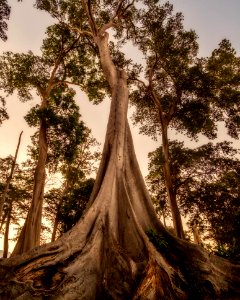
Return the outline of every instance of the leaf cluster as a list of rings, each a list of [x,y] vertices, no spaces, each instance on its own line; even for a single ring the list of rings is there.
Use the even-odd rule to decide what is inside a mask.
[[[8,40],[7,39],[7,37],[6,32],[8,28],[6,20],[7,21],[9,18],[11,9],[9,5],[8,4],[7,0],[1,0],[0,3],[0,38],[4,41]]]
[[[48,151],[48,168],[53,171],[56,170],[57,166],[63,161],[70,163],[76,158],[77,146],[84,142],[86,138],[86,127],[80,118],[79,108],[74,101],[75,91],[64,86],[58,86],[51,92],[49,102],[52,104],[43,109],[38,105],[32,108],[25,117],[25,119],[29,125],[35,127],[39,125],[40,120],[44,119],[46,123],[47,127]],[[33,147],[28,148],[32,157],[37,157],[38,151],[38,147],[37,143],[38,137],[38,132],[32,137]]]

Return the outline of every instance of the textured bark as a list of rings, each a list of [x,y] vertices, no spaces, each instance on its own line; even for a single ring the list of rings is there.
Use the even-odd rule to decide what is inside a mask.
[[[185,239],[182,222],[180,212],[177,203],[176,197],[176,193],[174,190],[173,182],[171,173],[170,158],[169,152],[168,129],[169,123],[171,120],[171,115],[170,111],[167,115],[163,112],[161,101],[156,94],[153,89],[152,84],[152,71],[150,71],[150,78],[149,76],[150,81],[149,85],[151,90],[151,94],[156,108],[158,112],[159,123],[161,128],[162,138],[162,153],[164,162],[163,165],[163,170],[166,188],[168,197],[168,201],[170,206],[173,222],[173,226],[176,234],[179,238]]]
[[[35,247],[40,245],[41,222],[42,220],[42,211],[44,191],[45,179],[45,168],[47,157],[47,128],[46,123],[44,119],[40,120],[39,139],[39,154],[37,164],[34,175],[34,183],[32,200],[30,208],[26,219],[15,247],[12,254],[13,256],[19,254],[26,252]],[[42,108],[46,108],[46,101],[43,101]]]
[[[198,227],[196,222],[194,222],[192,226],[193,235],[194,239],[194,243],[195,243],[199,245],[200,245],[202,244],[201,239],[199,232]]]
[[[20,145],[21,141],[21,139],[23,131],[22,131],[19,136],[17,147],[15,153],[14,159],[12,163],[11,170],[6,182],[5,188],[2,197],[0,199],[0,218],[1,220],[3,209],[3,208],[7,195],[8,190],[13,176],[17,158]]]
[[[176,194],[174,190],[171,173],[170,164],[169,149],[169,145],[167,133],[167,125],[162,122],[162,148],[164,163],[163,169],[167,193],[171,210],[174,228],[176,233],[177,237],[184,239],[185,238],[183,228],[180,212],[178,207],[176,198]]]
[[[7,258],[8,254],[9,242],[8,243],[9,233],[10,223],[11,219],[12,207],[12,201],[9,205],[7,213],[7,217],[5,229],[4,236],[4,245],[3,254],[3,258]]]
[[[61,206],[62,201],[62,197],[57,208],[56,216],[55,216],[53,228],[51,239],[51,242],[55,241],[56,237],[57,230],[59,222],[59,210]]]

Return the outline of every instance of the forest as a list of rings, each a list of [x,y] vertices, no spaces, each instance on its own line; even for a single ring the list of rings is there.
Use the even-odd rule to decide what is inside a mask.
[[[14,105],[19,106],[35,100],[24,117],[26,124],[33,130],[25,161],[19,161],[23,131],[19,135],[14,153],[0,158],[0,231],[3,241],[3,249],[0,260],[0,300],[16,299],[119,300],[132,299],[136,300],[183,299],[197,300],[240,299],[240,150],[230,141],[240,139],[240,57],[228,38],[223,38],[209,56],[200,57],[197,32],[185,28],[183,14],[176,11],[171,3],[165,1],[147,0],[35,0],[34,8],[48,15],[52,22],[46,29],[39,53],[3,51],[0,56],[0,127],[9,119],[7,104],[11,96],[16,95],[18,102]],[[110,106],[104,144],[100,144],[81,116],[81,102],[77,102],[79,90],[86,95],[93,107],[109,100]],[[148,175],[143,177],[135,152],[131,126],[138,128],[139,133],[157,142],[156,149],[148,153]],[[8,36],[8,23],[12,13],[8,0],[0,0],[0,43],[6,43]],[[192,148],[169,133],[175,132],[192,141]],[[129,58],[126,48],[130,46],[143,60]],[[219,127],[226,130],[226,140],[218,140]],[[198,144],[199,136],[204,136],[206,143]]]

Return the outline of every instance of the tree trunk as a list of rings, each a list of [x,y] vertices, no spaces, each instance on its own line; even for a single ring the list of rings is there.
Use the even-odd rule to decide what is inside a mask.
[[[64,189],[63,194],[57,206],[56,213],[54,221],[53,229],[52,233],[51,242],[55,241],[56,237],[57,230],[59,222],[59,216],[61,207],[63,202],[63,198],[65,195],[66,191]]]
[[[201,243],[201,239],[197,225],[196,221],[194,221],[192,227],[193,235],[194,239],[194,243],[198,244],[199,245],[203,244]]]
[[[64,188],[62,194],[62,195],[58,204],[57,203],[56,213],[54,221],[53,231],[52,233],[51,242],[55,241],[56,237],[57,230],[59,222],[59,218],[60,210],[62,206],[64,198],[64,197],[72,186],[74,185],[74,182],[69,182],[69,179],[67,179],[65,183],[64,184]],[[67,172],[69,172],[71,171],[71,167],[69,165],[68,168]],[[68,174],[67,177],[68,178]]]
[[[20,145],[21,141],[21,139],[23,131],[22,131],[19,136],[17,147],[15,153],[14,159],[12,163],[11,170],[6,182],[5,188],[2,197],[0,199],[0,218],[1,220],[3,209],[3,208],[7,195],[8,190],[12,179],[16,163],[17,158]]]
[[[56,238],[56,235],[59,222],[59,212],[58,207],[60,210],[60,206],[58,206],[56,215],[54,221],[53,229],[51,238],[51,242],[54,242]],[[62,204],[62,197],[60,201],[59,203],[59,205],[61,201]]]
[[[196,245],[188,243],[172,236],[166,231],[157,218],[137,162],[127,118],[128,92],[126,75],[124,71],[107,69],[112,64],[104,64],[105,71],[113,71],[110,84],[112,88],[112,100],[106,136],[101,163],[89,205],[79,222],[68,232],[54,242],[34,249],[28,253],[0,261],[0,275],[2,279],[0,286],[0,296],[2,300],[14,299],[18,300],[45,299],[71,300],[78,299],[95,300],[112,299],[116,300],[135,299],[149,300],[168,299],[238,299],[240,295],[240,266],[236,266],[225,260],[211,255]],[[99,44],[104,46],[106,40],[99,40]]]
[[[7,215],[6,225],[4,235],[4,245],[3,254],[3,258],[7,258],[8,254],[8,250],[9,242],[8,243],[9,231],[11,218],[12,208],[12,202],[10,202],[8,210]]]
[[[39,136],[39,153],[38,160],[34,175],[34,180],[33,195],[31,205],[25,222],[15,247],[12,254],[13,255],[21,254],[30,250],[35,247],[40,245],[41,222],[42,218],[42,211],[44,191],[45,179],[45,168],[47,157],[47,126],[45,120],[41,119],[40,123]],[[43,102],[42,107],[46,107],[46,102]]]
[[[162,150],[164,162],[164,164],[163,168],[166,187],[167,192],[170,206],[173,220],[174,229],[176,233],[177,237],[184,239],[185,239],[182,222],[180,212],[178,207],[176,198],[176,194],[174,190],[171,173],[170,164],[169,149],[169,145],[167,133],[167,126],[163,124],[162,125]]]

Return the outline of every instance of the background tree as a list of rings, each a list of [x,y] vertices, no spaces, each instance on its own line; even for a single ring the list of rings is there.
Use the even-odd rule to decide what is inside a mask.
[[[0,112],[0,125],[1,125],[3,121],[9,118],[8,114],[7,113],[5,105],[6,103],[5,104],[5,100],[1,95],[0,98],[0,105],[1,103]]]
[[[7,2],[7,0],[1,0],[0,3],[0,38],[4,41],[8,40],[7,39],[6,30],[7,32],[7,25],[6,20],[8,20],[10,15],[10,7]],[[3,97],[1,95],[0,98],[0,105],[1,103],[0,112],[0,126],[4,120],[7,119],[8,119],[8,115],[6,111],[5,105],[5,101]]]
[[[0,220],[2,217],[2,212],[3,208],[7,195],[10,184],[13,176],[16,163],[17,158],[20,145],[21,141],[21,138],[23,131],[22,131],[19,136],[19,138],[17,146],[15,153],[15,155],[12,164],[9,176],[7,178],[3,193],[0,199]]]
[[[20,232],[19,231],[25,216],[27,215],[28,210],[30,206],[31,196],[31,186],[33,181],[32,179],[35,165],[34,167],[29,160],[21,165],[15,164],[15,174],[10,183],[8,189],[8,191],[3,208],[3,212],[0,225],[0,231],[2,231],[4,236],[4,251],[3,255],[6,257],[8,253],[9,237],[8,238],[10,225],[13,230]],[[0,185],[1,187],[0,196],[2,197],[4,194],[6,185],[6,181],[8,177],[14,162],[14,158],[10,156],[0,160],[1,174],[1,181]]]
[[[238,206],[239,198],[238,183],[239,177],[238,175],[239,171],[240,163],[237,157],[238,150],[232,148],[230,142],[224,142],[218,143],[214,146],[211,142],[195,149],[185,148],[182,142],[174,141],[170,143],[170,152],[174,191],[183,215],[188,218],[188,223],[192,228],[195,222],[208,240],[213,239],[219,248],[234,249],[236,255],[239,250],[235,245],[238,238],[239,223],[238,221],[239,211]],[[154,189],[156,180],[160,187],[159,199],[163,198],[166,194],[164,182],[164,175],[162,168],[164,161],[161,147],[150,153],[149,154],[150,161],[149,164],[149,174],[147,178],[150,185]]]
[[[234,49],[229,41],[225,39],[220,42],[220,43],[218,48],[214,50],[209,58],[203,61],[203,68],[212,83],[212,94],[213,92],[212,102],[215,109],[215,115],[218,115],[218,119],[224,122],[227,129],[228,133],[231,137],[236,139],[239,138],[240,128],[240,115],[239,111],[240,103],[240,57],[236,53],[235,49]]]
[[[188,243],[169,234],[160,223],[155,213],[137,162],[127,118],[128,94],[127,72],[114,64],[109,50],[107,29],[127,26],[137,9],[133,2],[121,1],[106,2],[64,1],[38,1],[39,8],[49,11],[52,16],[58,16],[72,27],[90,38],[97,45],[103,72],[111,90],[112,98],[105,143],[100,166],[91,197],[89,206],[78,223],[67,233],[51,244],[36,248],[23,255],[1,261],[3,278],[2,287],[2,296],[6,298],[24,296],[32,298],[36,297],[102,299],[159,299],[163,298],[176,299],[186,298],[209,299],[239,296],[239,267],[219,258],[210,255],[199,247]],[[21,283],[28,281],[29,285]]]
[[[175,230],[178,237],[184,238],[181,217],[175,196],[171,171],[171,163],[169,155],[169,147],[168,134],[169,128],[174,128],[180,132],[185,131],[189,136],[194,137],[201,131],[212,138],[215,127],[209,114],[209,101],[206,101],[206,94],[209,89],[196,89],[194,79],[201,71],[197,63],[197,56],[198,46],[195,32],[185,30],[182,23],[183,17],[180,13],[174,14],[172,5],[168,3],[157,7],[154,1],[148,1],[145,8],[140,13],[141,26],[137,35],[135,34],[136,43],[145,56],[146,63],[145,80],[137,79],[138,85],[138,89],[133,92],[131,98],[136,108],[134,116],[135,123],[141,123],[141,132],[155,136],[160,132],[162,141],[162,148],[164,159],[164,163],[163,168],[165,175],[164,177]],[[198,84],[201,79],[197,78]]]
[[[90,197],[90,192],[92,189],[94,180],[92,178],[88,179],[87,178],[94,175],[96,171],[96,167],[99,165],[100,153],[97,148],[100,145],[92,135],[90,130],[87,129],[84,141],[77,147],[73,161],[66,160],[62,162],[58,168],[63,177],[63,181],[62,188],[56,189],[54,188],[47,193],[46,198],[46,203],[45,212],[52,225],[52,241],[54,241],[56,237],[57,231],[61,234],[64,230],[59,230],[60,223],[68,223],[71,228],[80,217]],[[68,215],[66,208],[69,205],[65,203],[67,200],[74,209],[74,214],[73,218],[74,222],[69,220],[67,221],[67,217],[62,217],[62,215]],[[60,226],[64,228],[64,225]]]
[[[136,43],[145,56],[146,62],[145,73],[138,78],[138,89],[133,92],[132,99],[136,109],[134,116],[134,122],[140,124],[140,132],[155,137],[160,131],[163,148],[165,181],[175,229],[180,238],[182,230],[181,219],[176,200],[174,196],[171,169],[171,162],[169,157],[168,132],[170,128],[195,139],[201,133],[212,139],[217,136],[217,125],[219,121],[224,121],[231,135],[237,138],[239,129],[239,59],[228,41],[222,41],[219,49],[214,51],[210,59],[201,59],[197,58],[198,45],[196,40],[197,36],[193,31],[186,31],[183,27],[181,13],[174,14],[172,5],[168,3],[156,9],[154,1],[148,1],[146,8],[141,11],[139,18],[141,22],[141,29],[132,33]]]
[[[68,92],[65,86],[71,83],[79,85],[87,91],[91,100],[96,98],[96,90],[99,80],[96,66],[91,70],[93,48],[86,42],[81,44],[81,37],[79,34],[71,33],[68,28],[59,24],[48,27],[47,36],[43,43],[42,52],[42,56],[37,56],[30,52],[27,54],[15,54],[8,52],[3,55],[1,59],[1,88],[10,95],[14,90],[18,90],[18,95],[23,102],[32,98],[31,91],[35,88],[41,99],[41,103],[39,107],[38,115],[40,119],[38,139],[38,163],[36,167],[32,204],[27,218],[18,242],[13,252],[13,255],[24,252],[40,244],[40,239],[42,207],[44,191],[45,177],[45,167],[47,159],[48,147],[48,124],[50,117],[54,118],[53,113],[51,116],[51,102],[60,107],[61,97],[73,98],[73,91]],[[99,102],[103,96],[100,90],[97,96]],[[56,118],[52,121],[58,122]],[[64,89],[67,91],[64,96]],[[56,128],[61,125],[56,124]],[[65,123],[65,132],[67,127]],[[71,142],[69,146],[70,150]]]

